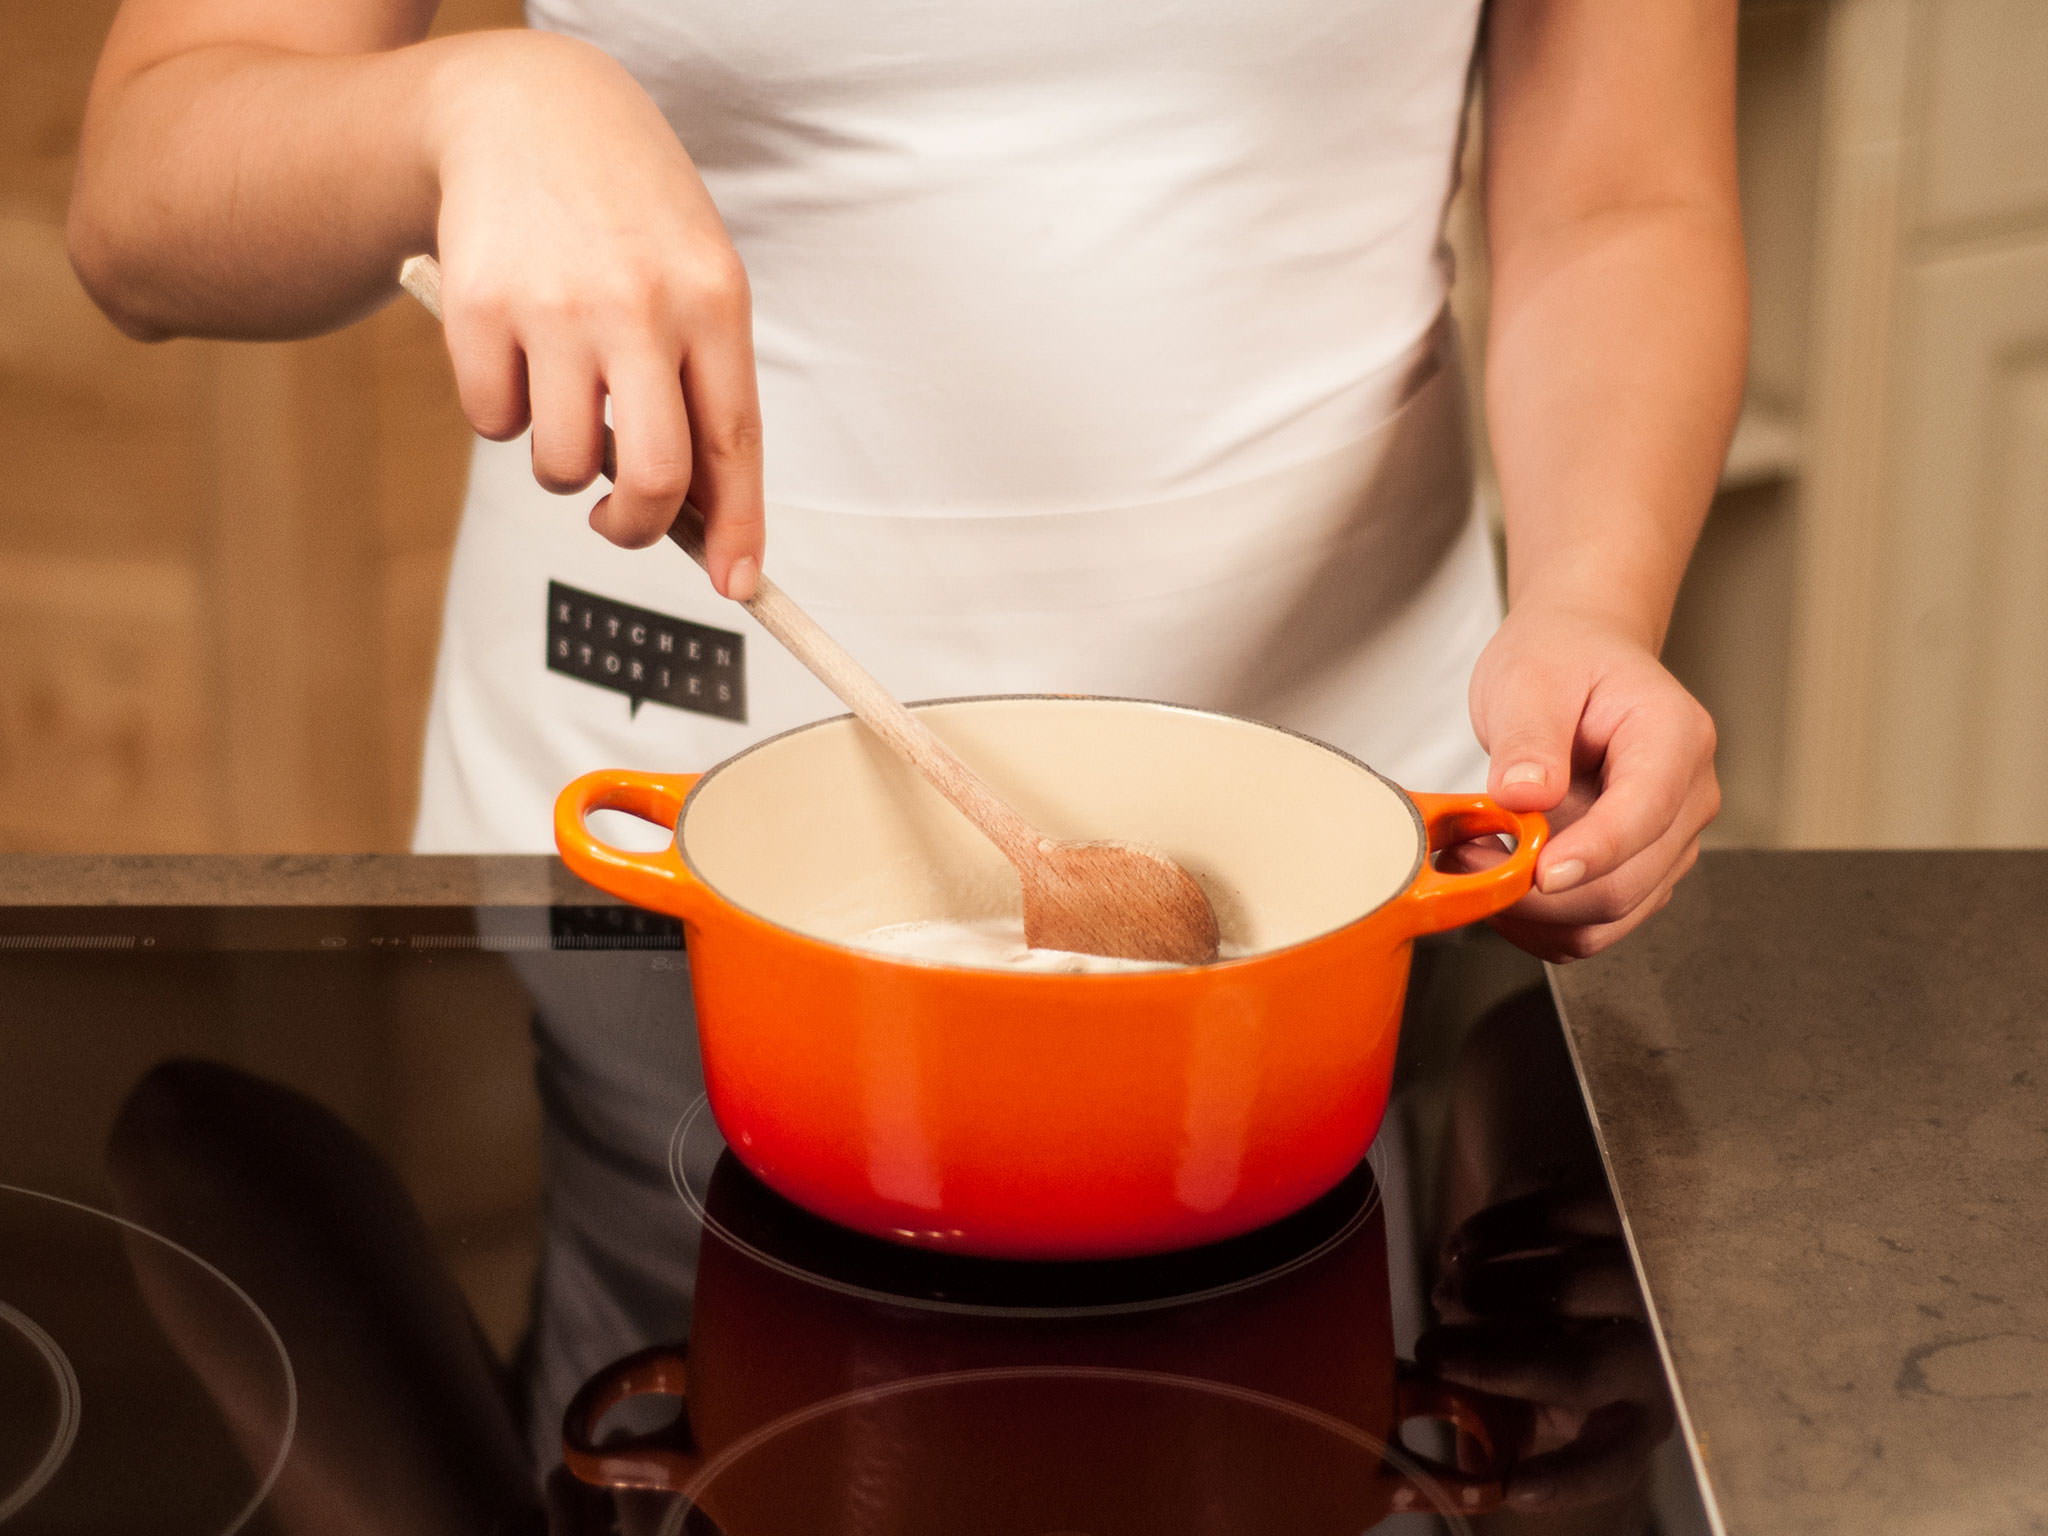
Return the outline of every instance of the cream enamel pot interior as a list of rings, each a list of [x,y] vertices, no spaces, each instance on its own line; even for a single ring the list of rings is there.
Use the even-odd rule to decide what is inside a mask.
[[[1032,695],[917,705],[929,726],[1051,837],[1128,839],[1155,847],[1188,868],[1212,900],[1225,940],[1251,952],[1214,965],[1124,974],[1042,974],[966,968],[877,955],[845,941],[885,924],[1016,912],[1019,889],[1000,853],[848,716],[822,721],[762,742],[700,776],[598,771],[571,784],[557,800],[556,839],[568,864],[591,884],[684,920],[707,1090],[726,1141],[763,1182],[805,1208],[859,1231],[934,1248],[1006,1257],[1079,1258],[1173,1250],[1250,1230],[1316,1199],[1362,1159],[1384,1113],[1413,938],[1498,912],[1527,892],[1546,824],[1476,795],[1409,795],[1345,754],[1296,734],[1233,717],[1143,701]],[[678,832],[659,853],[632,853],[597,841],[585,821],[598,808],[624,810]],[[1433,869],[1427,851],[1493,832],[1516,839],[1511,857],[1478,874]]]

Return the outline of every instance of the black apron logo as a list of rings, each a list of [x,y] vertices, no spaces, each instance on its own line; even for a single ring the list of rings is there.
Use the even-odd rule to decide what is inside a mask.
[[[628,696],[633,714],[647,701],[742,723],[746,721],[744,636],[608,599],[551,581],[548,594],[547,669]]]

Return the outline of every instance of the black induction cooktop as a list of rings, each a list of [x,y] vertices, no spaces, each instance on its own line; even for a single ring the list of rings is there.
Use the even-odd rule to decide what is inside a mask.
[[[663,918],[609,907],[0,909],[0,1528],[8,1532],[666,1532],[746,1536],[1109,1536],[1507,1529],[1519,1513],[1555,1513],[1574,1531],[1695,1536],[1709,1528],[1541,968],[1480,929],[1420,945],[1389,1120],[1367,1161],[1321,1199],[1267,1229],[1188,1253],[1050,1266],[924,1253],[844,1231],[782,1200],[730,1155],[702,1094],[680,929]]]

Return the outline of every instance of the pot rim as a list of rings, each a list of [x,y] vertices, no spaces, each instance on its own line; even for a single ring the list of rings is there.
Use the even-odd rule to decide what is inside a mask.
[[[752,920],[806,942],[823,945],[881,963],[956,974],[1002,976],[1008,981],[1031,983],[1141,983],[1175,975],[1212,974],[1221,969],[1262,962],[1319,944],[1359,926],[1390,906],[1413,886],[1428,856],[1428,830],[1421,812],[1408,792],[1390,778],[1342,749],[1302,732],[1242,714],[1156,700],[1123,696],[1045,692],[1037,693],[966,695],[906,701],[905,708],[993,702],[1042,701],[1120,704],[1236,722],[1291,737],[1339,758],[1391,789],[1408,816],[1415,835],[1415,853],[1406,875],[1380,903],[1334,927],[1286,945],[1201,964],[1140,971],[1076,973],[1005,970],[891,954],[805,932],[731,899],[695,865],[687,851],[682,830],[698,793],[720,774],[750,756],[785,739],[856,717],[849,711],[797,725],[748,745],[700,774],[687,793],[677,815],[672,846],[693,880],[722,904]]]

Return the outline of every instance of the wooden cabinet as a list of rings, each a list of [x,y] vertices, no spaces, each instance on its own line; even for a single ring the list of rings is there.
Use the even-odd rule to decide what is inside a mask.
[[[406,303],[338,335],[287,345],[129,342],[92,307],[67,265],[62,224],[85,85],[114,7],[110,0],[29,1],[0,7],[0,438],[8,471],[0,480],[0,851],[224,852],[401,851],[407,844],[440,603],[470,445],[434,322]],[[401,998],[390,1033],[300,1029],[289,1003],[249,998],[247,1019],[203,1021],[191,1044],[313,1091],[367,1133],[407,1182],[490,1338],[508,1351],[524,1326],[538,1231],[537,1116],[523,1045],[530,1005],[507,975],[502,986],[440,997],[424,982]],[[72,1048],[39,1016],[0,1029],[0,1058],[51,1083],[51,1113],[73,1111],[54,1052]],[[465,0],[444,7],[442,27],[517,23],[517,0]]]
[[[0,8],[0,431],[10,472],[0,483],[0,849],[58,851],[397,851],[407,845],[440,602],[470,444],[434,324],[407,304],[333,337],[271,347],[186,341],[151,347],[125,340],[90,304],[68,267],[61,228],[85,86],[114,5],[91,3]],[[467,0],[444,7],[441,29],[518,23],[517,0]]]

